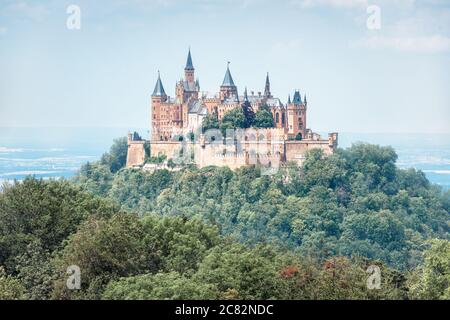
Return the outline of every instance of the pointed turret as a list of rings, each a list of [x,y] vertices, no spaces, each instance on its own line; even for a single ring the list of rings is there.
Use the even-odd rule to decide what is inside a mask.
[[[291,104],[291,100],[290,95],[289,93],[288,98],[287,104]]]
[[[298,105],[302,104],[301,97],[299,90],[296,90],[294,94],[293,101],[293,103]]]
[[[152,94],[152,96],[156,97],[157,96],[166,96],[162,82],[160,77],[160,73],[158,70],[158,77],[154,90]]]
[[[235,85],[232,77],[230,71],[229,66],[230,62],[227,63],[227,68],[225,76],[223,81],[222,86],[233,87],[235,87]]]
[[[267,71],[265,86],[264,95],[266,98],[271,97],[270,87],[269,74]]]
[[[186,65],[184,70],[185,72],[185,80],[187,83],[187,91],[194,91],[195,89],[195,76],[194,74],[195,70],[192,61],[191,52],[189,47]]]
[[[249,100],[248,101],[247,87],[245,87],[244,96],[244,102],[248,102]]]
[[[228,62],[227,67],[226,73],[222,84],[220,88],[220,95],[221,101],[223,101],[227,99],[234,99],[235,101],[239,101],[239,99],[236,85],[234,83],[229,67],[230,62]]]
[[[304,104],[307,105],[307,101],[306,94],[304,96]]]
[[[185,70],[194,70],[194,68],[191,55],[190,48],[189,49],[187,59]]]
[[[197,78],[195,83],[196,87],[196,90],[199,91],[200,91],[200,86],[199,81]]]

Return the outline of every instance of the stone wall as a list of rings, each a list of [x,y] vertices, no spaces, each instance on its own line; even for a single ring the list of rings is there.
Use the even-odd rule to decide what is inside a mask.
[[[205,137],[201,136],[199,140],[195,142],[187,141],[150,141],[150,151],[152,156],[166,155],[168,159],[172,159],[176,164],[183,164],[194,163],[200,168],[208,166],[227,166],[233,169],[246,165],[259,164],[267,166],[275,167],[289,161],[294,161],[301,165],[306,155],[309,150],[318,148],[323,150],[325,155],[331,155],[337,147],[337,133],[330,134],[327,140],[318,138],[298,141],[292,140],[287,140],[280,130],[276,129],[259,129],[255,130],[247,130],[239,136],[238,142],[228,138],[225,145],[221,139],[217,141],[205,141]],[[127,167],[139,165],[143,165],[145,160],[144,141],[129,141]]]
[[[130,141],[130,138],[128,141],[128,146],[127,161],[126,166],[128,167],[139,166],[144,164],[145,160],[145,141]]]

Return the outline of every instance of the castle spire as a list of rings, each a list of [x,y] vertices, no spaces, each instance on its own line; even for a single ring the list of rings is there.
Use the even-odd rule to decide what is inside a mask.
[[[185,70],[194,70],[194,68],[191,55],[190,46],[189,49],[187,59]]]
[[[306,94],[304,96],[304,104],[307,105],[307,101]]]
[[[266,97],[271,97],[270,87],[269,74],[267,71],[265,86],[264,95]]]
[[[230,71],[229,66],[230,62],[228,60],[227,65],[227,70],[223,81],[222,86],[233,87],[235,87],[235,85],[232,77]]]
[[[244,97],[244,101],[247,102],[248,102],[248,101],[247,86],[246,88],[245,86]]]
[[[286,103],[291,104],[291,102],[290,93],[288,96],[288,102]]]
[[[166,96],[162,82],[160,76],[160,72],[158,69],[158,78],[153,92],[152,96]]]
[[[293,103],[298,105],[302,104],[301,97],[299,90],[296,90],[294,94],[293,101]]]

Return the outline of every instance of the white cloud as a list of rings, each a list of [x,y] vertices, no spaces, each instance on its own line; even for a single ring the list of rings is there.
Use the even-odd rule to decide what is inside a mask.
[[[366,47],[372,49],[393,49],[397,51],[408,52],[437,53],[450,52],[450,38],[442,35],[435,35],[431,36],[411,37],[374,36],[370,37],[360,42]]]

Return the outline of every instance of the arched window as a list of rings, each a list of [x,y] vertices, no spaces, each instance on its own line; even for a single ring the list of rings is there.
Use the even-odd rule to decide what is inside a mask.
[[[286,114],[282,113],[282,125],[286,124],[285,123],[285,115]]]
[[[279,113],[276,113],[276,123],[279,123]]]

